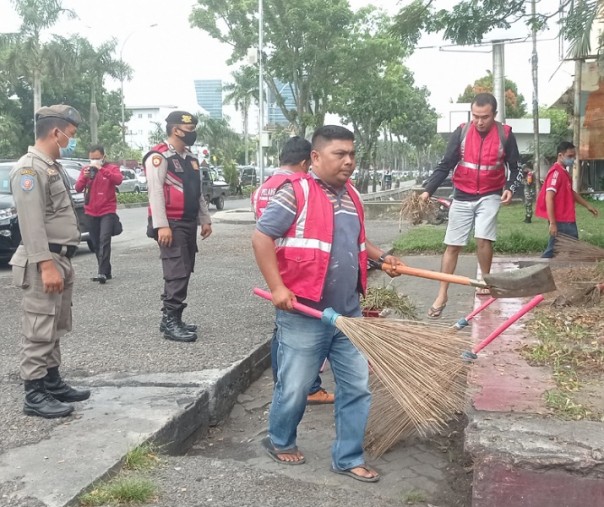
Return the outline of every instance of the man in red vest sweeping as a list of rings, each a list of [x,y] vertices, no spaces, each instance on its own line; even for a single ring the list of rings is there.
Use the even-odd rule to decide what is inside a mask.
[[[510,127],[495,121],[497,102],[491,93],[479,93],[474,99],[471,106],[472,121],[461,125],[453,132],[442,160],[424,185],[425,191],[421,196],[426,202],[454,169],[452,180],[454,189],[453,200],[449,213],[449,221],[444,240],[446,247],[441,266],[442,273],[454,273],[460,252],[467,245],[472,229],[476,240],[478,262],[483,275],[490,272],[493,255],[493,244],[496,239],[497,217],[500,205],[510,203],[515,190],[521,181],[518,146]],[[442,282],[437,296],[428,312],[428,317],[439,318],[447,304],[448,283]],[[488,294],[488,290],[480,290],[478,294]]]
[[[264,210],[278,189],[287,181],[293,178],[307,174],[310,168],[311,143],[302,137],[294,136],[286,141],[280,154],[280,168],[253,193],[252,200],[256,219],[260,218]],[[322,381],[319,374],[310,389],[307,401],[308,405],[325,404],[331,404],[335,401],[333,394],[327,392],[322,386]],[[277,356],[278,346],[275,327],[271,349],[271,358],[273,377],[274,382],[277,382],[278,361]]]
[[[396,274],[394,267],[400,260],[386,253],[365,239],[364,212],[360,194],[348,181],[355,167],[354,134],[341,126],[322,126],[313,134],[311,155],[312,173],[291,179],[279,188],[258,222],[252,240],[256,261],[271,291],[273,303],[277,308],[278,373],[269,418],[268,436],[261,443],[271,458],[284,465],[301,465],[306,459],[296,445],[297,427],[304,413],[309,389],[316,378],[324,358],[328,358],[336,380],[335,413],[336,439],[332,448],[332,471],[366,482],[376,482],[379,478],[378,472],[365,464],[363,442],[371,397],[368,385],[368,362],[342,332],[320,321],[292,311],[294,302],[298,301],[321,311],[329,307],[348,318],[361,316],[360,297],[367,286],[367,259],[382,259],[391,277]]]

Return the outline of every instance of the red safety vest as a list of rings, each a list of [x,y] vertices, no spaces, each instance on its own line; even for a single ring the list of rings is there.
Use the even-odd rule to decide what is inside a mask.
[[[258,220],[278,189],[287,181],[292,181],[302,176],[305,176],[306,173],[296,173],[276,172],[267,179],[251,196],[252,206],[255,213],[255,218]]]
[[[295,221],[285,235],[275,241],[278,266],[284,285],[298,296],[318,303],[321,299],[330,259],[334,230],[334,207],[317,181],[309,174],[292,180],[297,206]],[[365,293],[367,285],[367,260],[364,213],[360,193],[347,181],[346,188],[356,208],[360,222],[360,233],[358,238],[359,252],[359,281],[361,292]]]
[[[482,137],[471,122],[462,126],[460,149],[461,159],[454,172],[452,180],[454,187],[466,193],[480,195],[502,190],[506,182],[504,145],[512,129],[496,121],[485,137]]]
[[[164,142],[152,148],[143,159],[143,165],[149,156],[159,153],[167,160],[168,167],[166,179],[163,188],[166,215],[169,220],[183,220],[196,221],[199,213],[199,202],[201,194],[201,180],[198,160],[189,152],[184,160],[177,153],[171,153],[169,146]],[[148,207],[148,215],[152,216],[151,206]]]

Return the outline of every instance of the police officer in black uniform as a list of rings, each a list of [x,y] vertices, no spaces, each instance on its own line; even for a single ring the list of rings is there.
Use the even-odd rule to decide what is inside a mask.
[[[182,319],[190,276],[194,269],[195,257],[197,250],[197,229],[200,224],[202,240],[209,237],[212,232],[211,221],[206,201],[202,194],[199,161],[188,148],[195,143],[197,135],[196,130],[197,118],[186,111],[172,111],[166,119],[167,140],[152,148],[143,158],[148,184],[149,208],[149,222],[148,235],[154,238],[159,245],[165,283],[161,297],[163,304],[160,328],[166,339],[183,342],[194,342],[197,338],[197,326],[184,323]]]

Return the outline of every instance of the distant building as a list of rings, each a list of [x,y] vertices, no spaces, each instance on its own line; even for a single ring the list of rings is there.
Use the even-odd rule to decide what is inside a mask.
[[[222,81],[218,79],[214,80],[195,80],[194,83],[197,100],[198,104],[206,111],[211,118],[218,119],[222,119],[223,115],[223,88]]]
[[[276,94],[269,88],[268,95],[268,116],[267,121],[268,125],[288,126],[290,122],[287,120],[277,102]],[[276,80],[275,83],[276,87],[284,101],[285,105],[288,110],[292,109],[295,110],[296,106],[292,89],[290,85]]]

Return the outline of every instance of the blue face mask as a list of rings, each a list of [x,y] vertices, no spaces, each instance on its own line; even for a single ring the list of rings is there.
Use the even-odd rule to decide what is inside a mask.
[[[564,158],[563,161],[563,165],[568,168],[572,167],[574,165],[575,159],[573,158]]]
[[[61,131],[58,132],[60,132],[66,137],[68,138],[68,143],[66,147],[61,147],[59,144],[60,153],[60,157],[63,158],[73,155],[77,145],[77,140],[73,137],[71,137],[71,138]]]

